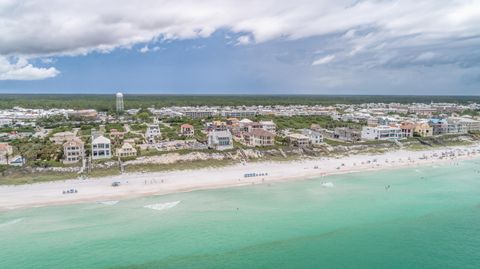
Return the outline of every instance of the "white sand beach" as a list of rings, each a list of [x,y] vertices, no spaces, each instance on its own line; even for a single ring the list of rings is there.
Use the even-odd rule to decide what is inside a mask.
[[[334,174],[405,167],[411,167],[441,163],[447,163],[453,165],[459,160],[480,157],[480,145],[452,147],[421,151],[409,151],[403,150],[371,155],[356,155],[337,158],[323,158],[284,162],[255,162],[235,165],[219,168],[208,168],[193,170],[147,173],[128,173],[116,176],[82,180],[77,179],[13,186],[0,186],[0,210],[9,210],[18,208],[35,207],[57,204],[65,204],[87,202],[119,200],[148,195],[158,195],[196,190],[271,183],[280,181],[316,178]],[[76,189],[77,193],[64,194],[63,190]],[[112,182],[120,182],[119,187],[112,187]],[[246,178],[245,174],[257,174]]]

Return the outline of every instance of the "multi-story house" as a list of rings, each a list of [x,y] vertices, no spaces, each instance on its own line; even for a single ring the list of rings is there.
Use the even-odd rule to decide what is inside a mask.
[[[300,147],[305,147],[309,145],[310,143],[310,139],[309,137],[302,134],[294,133],[287,135],[287,139],[288,139],[291,146]]]
[[[448,122],[455,125],[459,133],[476,132],[480,131],[480,121],[472,119],[472,118],[463,116],[465,117],[452,117],[448,119]]]
[[[428,122],[428,123],[432,128],[432,135],[439,135],[446,134],[448,131],[448,124],[447,120],[443,119],[438,119],[434,118],[436,119],[430,119]]]
[[[402,137],[408,138],[413,136],[415,129],[415,124],[412,122],[402,122],[399,126],[401,130],[402,134]]]
[[[401,128],[393,126],[387,126],[381,125],[383,126],[377,126],[373,127],[369,126],[364,126],[362,130],[361,135],[362,139],[367,140],[397,140],[403,138],[402,136],[402,132]]]
[[[137,149],[134,147],[129,143],[124,143],[121,147],[116,150],[116,156],[121,157],[132,157],[137,156]]]
[[[320,132],[309,129],[303,129],[302,132],[302,134],[308,137],[309,137],[310,143],[310,144],[314,145],[318,145],[323,143],[323,136]]]
[[[337,139],[349,142],[356,142],[361,140],[361,132],[355,129],[346,127],[338,127],[334,129],[334,138]]]
[[[262,127],[263,129],[267,131],[275,134],[276,132],[276,124],[272,121],[260,121],[259,123]]]
[[[64,154],[63,163],[68,164],[76,163],[77,162],[81,160],[81,159],[84,155],[84,143],[81,139],[77,138],[72,138],[63,144],[64,152]]]
[[[246,145],[253,146],[273,146],[275,142],[275,134],[271,132],[261,129],[255,129],[249,132],[245,132],[243,135],[244,140]]]
[[[96,160],[97,159],[107,159],[112,157],[111,146],[111,141],[107,138],[102,135],[100,135],[92,140],[92,159]]]
[[[147,142],[148,143],[152,144],[157,142],[157,141],[161,136],[161,132],[158,124],[149,124],[147,127],[147,129],[145,135],[145,139]]]
[[[214,130],[208,133],[208,147],[212,149],[221,150],[233,149],[233,141],[231,132],[228,130],[216,131]]]
[[[429,137],[433,135],[433,128],[426,122],[420,122],[415,124],[414,134],[421,137]]]
[[[183,136],[190,137],[194,136],[194,127],[192,125],[188,124],[182,124],[180,127],[180,134]]]

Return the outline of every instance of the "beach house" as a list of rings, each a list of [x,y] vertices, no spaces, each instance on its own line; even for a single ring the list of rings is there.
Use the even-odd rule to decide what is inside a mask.
[[[456,126],[457,132],[459,133],[476,132],[480,131],[480,121],[472,119],[473,118],[466,116],[462,116],[464,117],[452,117],[448,119],[448,123]]]
[[[229,130],[225,130],[219,131],[213,130],[208,133],[208,147],[212,149],[221,150],[233,149],[233,144],[232,135],[230,131]]]
[[[310,143],[310,144],[314,145],[318,145],[323,143],[323,136],[320,132],[309,129],[303,129],[302,132],[302,134],[308,137],[309,137]]]
[[[305,147],[309,145],[310,143],[310,139],[309,137],[302,134],[294,133],[287,135],[287,138],[291,146],[300,147]]]
[[[453,120],[450,118],[447,119],[448,126],[447,133],[451,134],[464,133],[465,133],[465,130],[460,129],[462,128],[458,123],[457,121]]]
[[[194,127],[190,124],[182,124],[180,127],[180,134],[183,136],[190,137],[194,136]]]
[[[264,130],[275,134],[276,132],[276,124],[272,121],[260,121],[259,123]]]
[[[110,139],[107,138],[102,135],[99,136],[92,140],[92,159],[96,160],[99,159],[107,159],[112,157],[111,147],[111,143]]]
[[[429,120],[428,123],[432,128],[432,135],[439,135],[446,134],[448,131],[448,123],[446,119],[443,119],[433,118]]]
[[[378,122],[378,125],[390,126],[393,125],[398,124],[399,120],[393,117],[383,116],[382,116],[377,118]]]
[[[358,130],[352,128],[346,127],[338,127],[334,129],[334,131],[333,138],[336,139],[348,142],[356,142],[361,140],[361,132]]]
[[[137,150],[132,144],[128,143],[124,143],[121,147],[116,150],[116,156],[121,157],[132,157],[137,156]]]
[[[81,160],[81,159],[84,155],[84,143],[81,139],[77,138],[72,138],[63,144],[64,154],[63,163],[66,164],[70,164],[75,163]]]
[[[401,130],[402,134],[402,137],[406,138],[413,137],[414,132],[415,128],[415,124],[412,122],[402,122],[399,126]]]
[[[145,139],[147,143],[152,144],[157,142],[157,141],[161,136],[161,132],[158,124],[150,124],[148,126],[147,124],[147,129],[145,133]]]
[[[253,121],[246,119],[244,119],[240,121],[237,129],[242,132],[250,132],[256,129],[260,129],[268,131],[268,130],[272,130],[272,126],[270,122],[266,122],[265,128],[260,122],[251,122]],[[273,130],[275,131],[276,128],[273,124]]]
[[[417,122],[415,126],[414,133],[416,136],[425,137],[429,137],[433,135],[433,128],[426,122]]]
[[[275,142],[275,134],[271,132],[261,129],[255,129],[247,133],[246,131],[243,135],[243,136],[245,144],[249,146],[273,146]]]
[[[397,140],[403,138],[402,136],[402,132],[401,128],[394,126],[388,126],[382,125],[380,126],[374,126],[376,127],[368,126],[364,126],[361,133],[361,138],[364,140]]]

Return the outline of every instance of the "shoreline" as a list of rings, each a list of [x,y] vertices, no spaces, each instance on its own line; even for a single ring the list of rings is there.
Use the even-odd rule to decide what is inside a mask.
[[[131,173],[84,180],[76,179],[61,181],[44,182],[24,185],[10,185],[0,186],[0,212],[24,208],[106,201],[113,200],[121,200],[142,197],[232,187],[309,179],[341,174],[406,168],[472,159],[480,157],[480,144],[450,147],[419,151],[398,150],[379,154],[345,156],[337,158],[332,157],[282,162],[255,162],[244,164],[238,164],[215,168],[205,168],[193,170],[184,170],[146,173]],[[61,192],[68,189],[76,189],[79,193],[65,194]],[[243,177],[248,173],[264,174],[263,176]],[[117,180],[121,185],[115,188],[110,185]],[[447,157],[442,157],[443,153]]]

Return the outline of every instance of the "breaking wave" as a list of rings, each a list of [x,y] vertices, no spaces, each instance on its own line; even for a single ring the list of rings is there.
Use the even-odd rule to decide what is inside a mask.
[[[115,205],[120,201],[101,201],[99,202],[98,203],[106,205],[111,205],[109,206]]]
[[[171,202],[155,204],[145,205],[144,208],[147,208],[160,211],[163,210],[169,209],[174,207],[180,203],[180,201],[174,201],[176,202]]]
[[[322,183],[322,186],[327,188],[331,188],[335,186],[334,185],[332,182],[326,182]]]
[[[10,220],[3,223],[0,223],[0,227],[3,227],[15,224],[20,222],[25,218],[18,218],[16,219]]]

